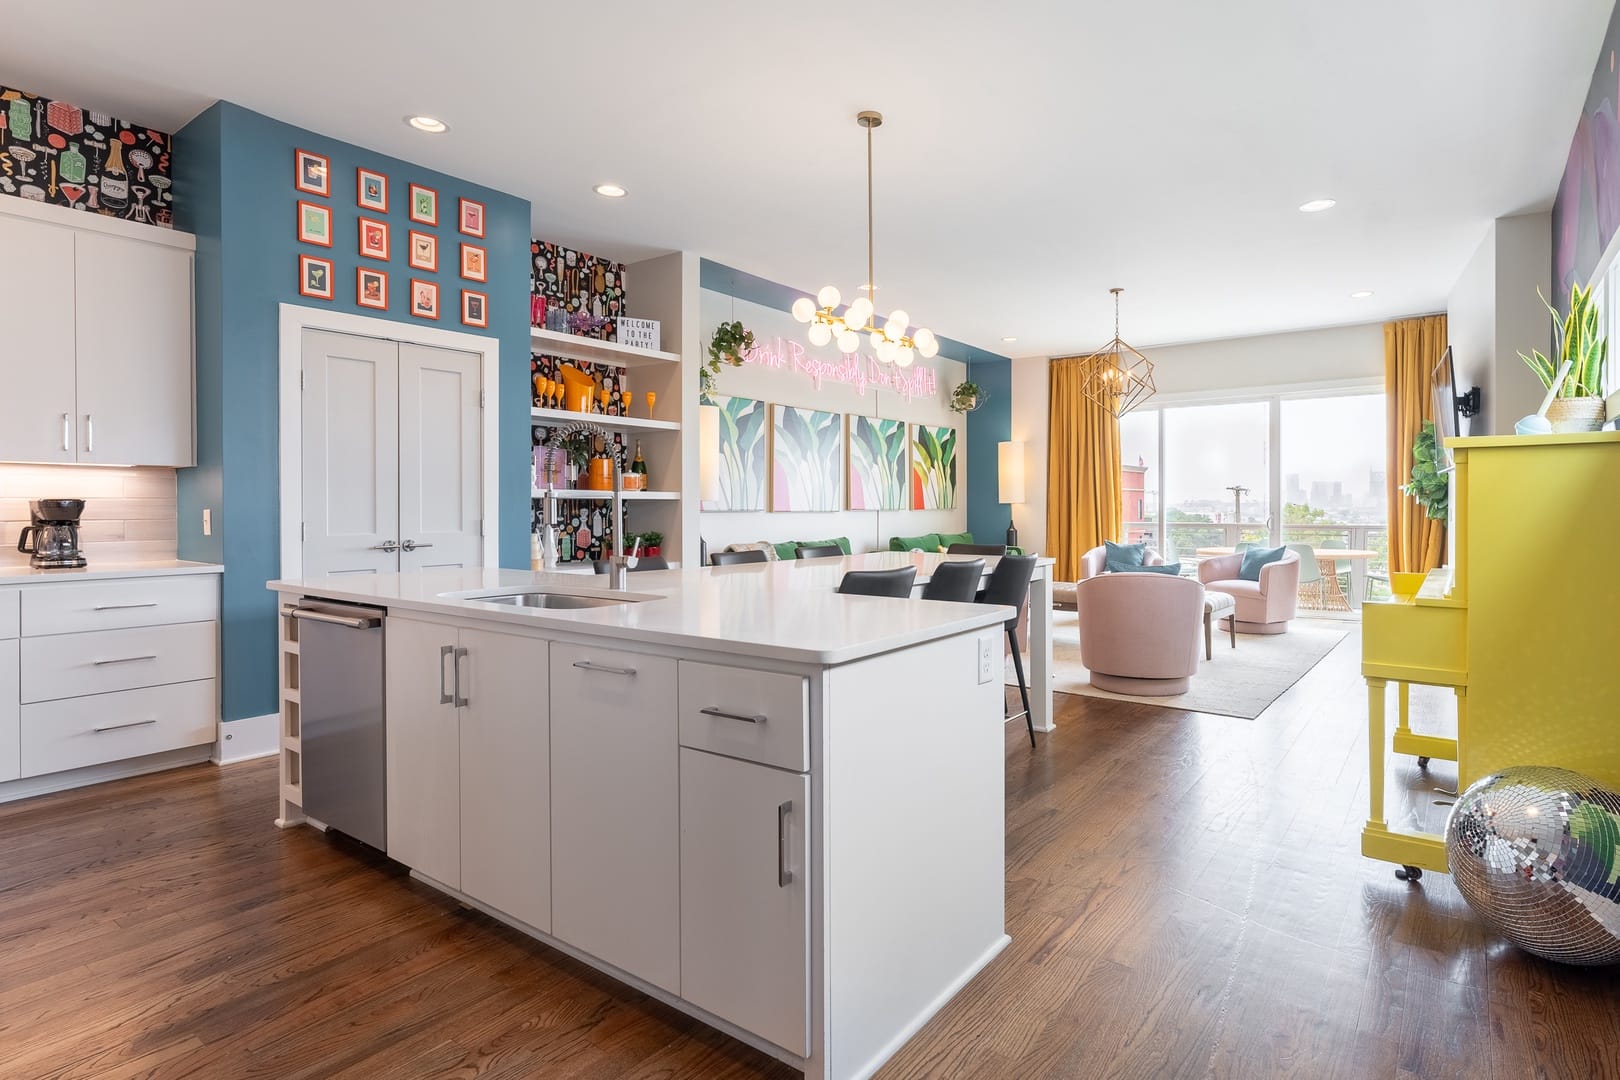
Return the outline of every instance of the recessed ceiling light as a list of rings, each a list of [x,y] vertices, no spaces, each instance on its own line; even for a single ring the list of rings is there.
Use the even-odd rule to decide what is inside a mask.
[[[1352,299],[1363,299],[1368,298],[1374,295],[1373,290],[1358,290],[1349,294]]]
[[[1329,198],[1318,198],[1306,202],[1297,207],[1301,212],[1315,213],[1324,211],[1336,206],[1336,200]]]
[[[448,130],[448,125],[443,121],[435,117],[424,115],[413,115],[405,118],[405,122],[414,129],[428,133],[442,133]]]
[[[1016,336],[1005,336],[1000,340],[1004,343],[1013,343],[1018,340]]]
[[[600,196],[612,199],[624,198],[627,194],[626,189],[619,185],[611,183],[602,183],[594,186],[593,191]]]

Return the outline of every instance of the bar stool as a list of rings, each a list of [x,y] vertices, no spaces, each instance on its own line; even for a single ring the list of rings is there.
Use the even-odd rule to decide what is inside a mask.
[[[978,602],[1015,608],[1014,616],[1003,625],[1011,648],[1032,749],[1036,745],[1026,679],[1017,635],[1018,615],[1027,599],[1036,559],[1035,555],[1003,556],[992,571]]]
[[[798,546],[795,550],[795,557],[800,560],[807,559],[830,557],[842,557],[844,553],[837,544],[809,546]]]
[[[1006,554],[1007,549],[1005,544],[986,544],[952,543],[947,548],[945,553],[949,555],[963,554],[987,556],[1002,556]]]
[[[854,570],[846,572],[837,590],[839,594],[852,595],[881,596],[899,598],[909,598],[916,573],[916,566],[907,566],[893,569],[865,571]]]
[[[721,566],[758,563],[764,563],[768,561],[768,557],[763,550],[754,549],[735,551],[717,551],[712,553],[710,557],[710,565],[715,566]]]
[[[669,569],[669,564],[663,556],[638,556],[633,566],[627,568],[632,572],[663,570]],[[593,569],[595,574],[606,575],[610,568],[610,559],[598,559],[593,561]]]
[[[969,603],[974,602],[984,570],[984,560],[980,558],[974,560],[942,562],[935,567],[921,594],[921,599]]]

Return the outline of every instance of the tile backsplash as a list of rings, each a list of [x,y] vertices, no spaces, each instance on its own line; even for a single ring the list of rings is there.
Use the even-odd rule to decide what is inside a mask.
[[[156,561],[176,558],[177,539],[176,474],[174,468],[154,467],[125,468],[85,466],[0,464],[0,566],[27,562],[28,556],[15,551],[19,534],[29,523],[28,500],[40,498],[82,498],[87,501],[81,525],[81,546],[92,567],[99,560],[106,562]]]

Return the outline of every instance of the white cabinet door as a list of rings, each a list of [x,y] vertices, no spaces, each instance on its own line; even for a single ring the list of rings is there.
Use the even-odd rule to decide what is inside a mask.
[[[194,466],[192,253],[175,248],[82,231],[76,237],[75,267],[76,389],[79,436],[77,460],[86,464]]]
[[[400,570],[406,572],[440,568],[476,567],[482,565],[480,357],[476,354],[409,344],[399,344],[399,529],[402,548]]]
[[[542,931],[550,931],[550,784],[547,641],[491,631],[461,629],[458,677],[464,702],[460,715],[461,891]]]
[[[20,726],[19,641],[14,640],[0,640],[0,782],[18,779],[20,775]]]
[[[680,993],[678,773],[675,661],[585,645],[553,643],[551,647],[551,705],[553,934],[604,961],[671,992]]]
[[[303,575],[308,576],[337,573],[390,573],[398,571],[399,509],[398,346],[392,342],[305,329],[301,339],[303,380],[302,425]]]
[[[681,750],[681,997],[797,1055],[808,1055],[808,999],[807,778],[803,775],[690,749]]]
[[[0,461],[74,462],[76,420],[74,326],[74,235],[73,230],[0,215],[0,311],[6,328],[0,336],[0,368],[6,382],[0,396]]]
[[[452,701],[454,649],[457,643],[457,630],[432,623],[390,616],[386,622],[385,657],[386,682],[387,852],[392,857],[448,887],[460,888],[460,789],[458,711]]]

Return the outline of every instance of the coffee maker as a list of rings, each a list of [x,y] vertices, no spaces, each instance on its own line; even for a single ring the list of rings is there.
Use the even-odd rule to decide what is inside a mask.
[[[88,563],[79,550],[78,524],[86,502],[81,499],[41,499],[30,501],[31,525],[23,530],[19,538],[17,551],[31,554],[30,565],[35,568],[48,569],[82,568]]]

